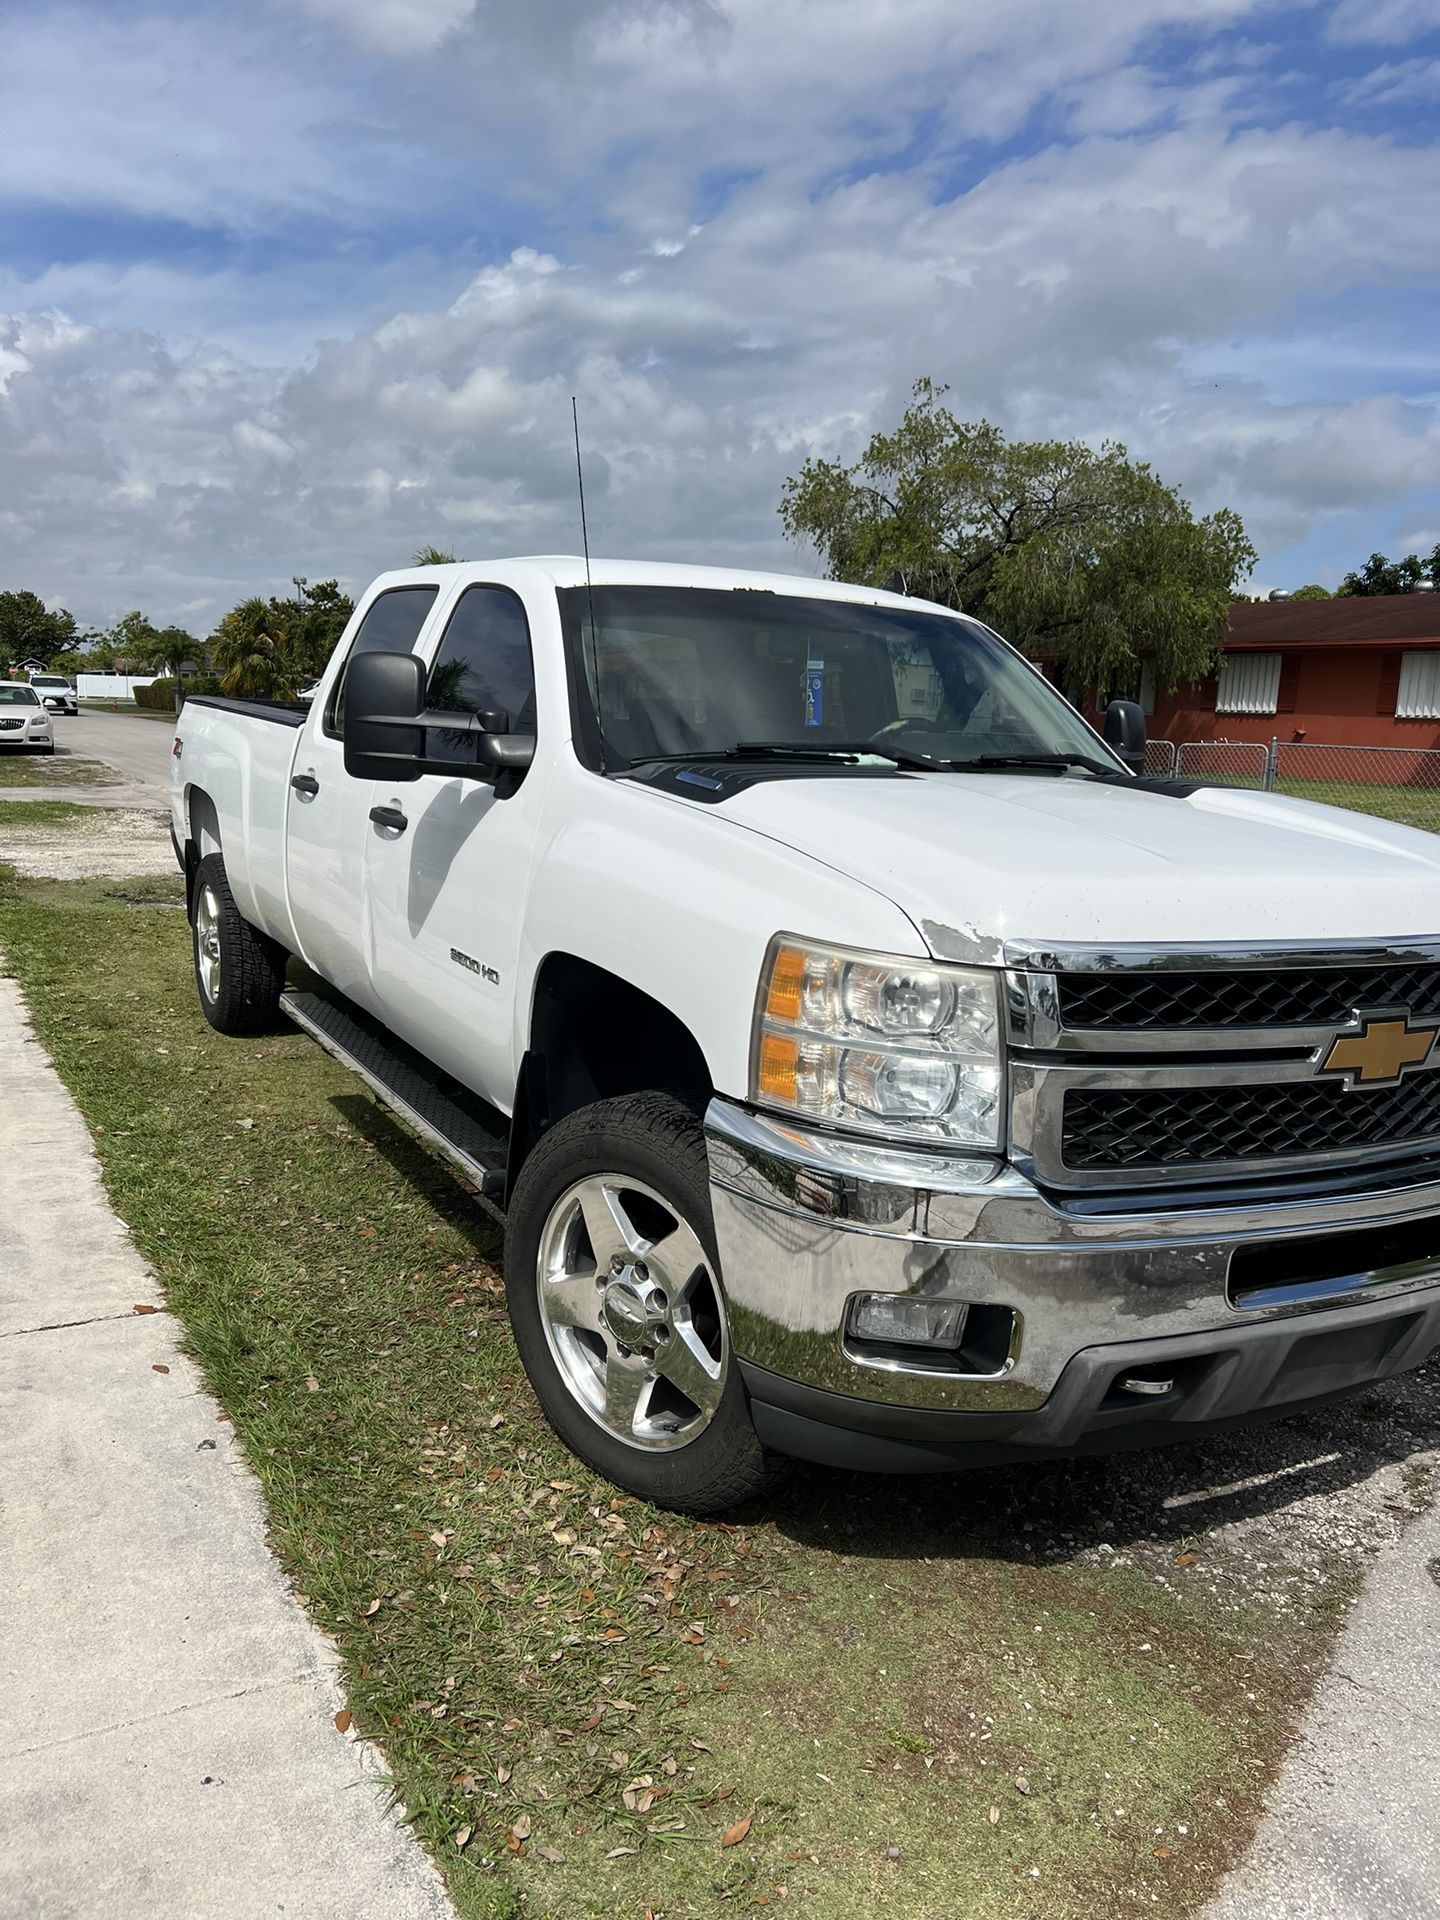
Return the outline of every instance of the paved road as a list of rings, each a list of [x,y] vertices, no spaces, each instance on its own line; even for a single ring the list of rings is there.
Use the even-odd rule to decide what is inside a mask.
[[[378,1755],[332,1725],[342,1702],[335,1654],[292,1597],[266,1547],[261,1499],[238,1446],[177,1344],[177,1325],[166,1312],[135,1313],[157,1301],[158,1287],[108,1205],[84,1123],[28,1027],[16,983],[0,977],[0,1247],[0,1434],[4,1435],[0,1534],[0,1919],[215,1920],[454,1920],[437,1874],[409,1831],[385,1812]]]
[[[57,768],[67,754],[103,760],[123,776],[129,789],[151,793],[156,804],[166,804],[173,728],[162,720],[84,708],[78,716],[56,716]]]

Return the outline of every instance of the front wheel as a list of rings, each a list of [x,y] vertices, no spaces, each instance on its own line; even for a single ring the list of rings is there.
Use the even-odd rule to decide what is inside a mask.
[[[228,1035],[248,1035],[265,1031],[275,1024],[287,958],[283,947],[242,918],[230,890],[222,856],[212,853],[199,862],[193,883],[191,917],[195,976],[202,1012],[215,1030]]]
[[[521,1170],[508,1211],[505,1252],[507,1301],[518,1351],[548,1421],[573,1452],[618,1486],[662,1506],[697,1514],[721,1512],[756,1491],[773,1469],[755,1434],[732,1348],[713,1232],[703,1134],[693,1109],[671,1095],[646,1093],[596,1103],[564,1118],[542,1137]]]

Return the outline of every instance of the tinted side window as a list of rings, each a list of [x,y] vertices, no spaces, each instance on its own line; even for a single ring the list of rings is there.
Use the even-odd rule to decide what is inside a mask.
[[[498,709],[508,716],[512,733],[532,733],[535,725],[534,681],[528,626],[521,600],[507,589],[477,585],[464,592],[448,623],[429,677],[427,698],[430,708],[471,714]],[[427,745],[428,758],[454,760],[474,758],[464,735],[431,733]]]
[[[345,686],[349,661],[357,654],[368,652],[406,653],[411,652],[439,591],[435,585],[392,588],[381,594],[366,612],[331,696],[325,719],[325,731],[337,736],[343,727]]]

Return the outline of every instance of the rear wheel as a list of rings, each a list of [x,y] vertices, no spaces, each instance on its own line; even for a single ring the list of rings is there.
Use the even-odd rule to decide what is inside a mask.
[[[505,1268],[510,1316],[521,1358],[551,1427],[579,1457],[619,1486],[659,1505],[699,1514],[719,1512],[755,1492],[773,1469],[755,1434],[734,1356],[713,1233],[703,1136],[695,1111],[671,1095],[649,1093],[599,1102],[562,1120],[542,1138],[523,1166],[508,1211]]]
[[[199,863],[193,885],[191,915],[195,975],[202,1012],[214,1029],[228,1035],[246,1035],[268,1030],[275,1023],[287,958],[284,948],[242,918],[230,890],[221,855],[210,854]]]

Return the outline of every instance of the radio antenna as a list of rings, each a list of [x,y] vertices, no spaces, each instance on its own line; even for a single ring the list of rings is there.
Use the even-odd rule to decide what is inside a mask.
[[[577,402],[572,393],[572,419],[576,456],[577,476],[585,567],[590,649],[599,753],[599,770],[603,776],[606,772],[597,642],[583,476]]]

